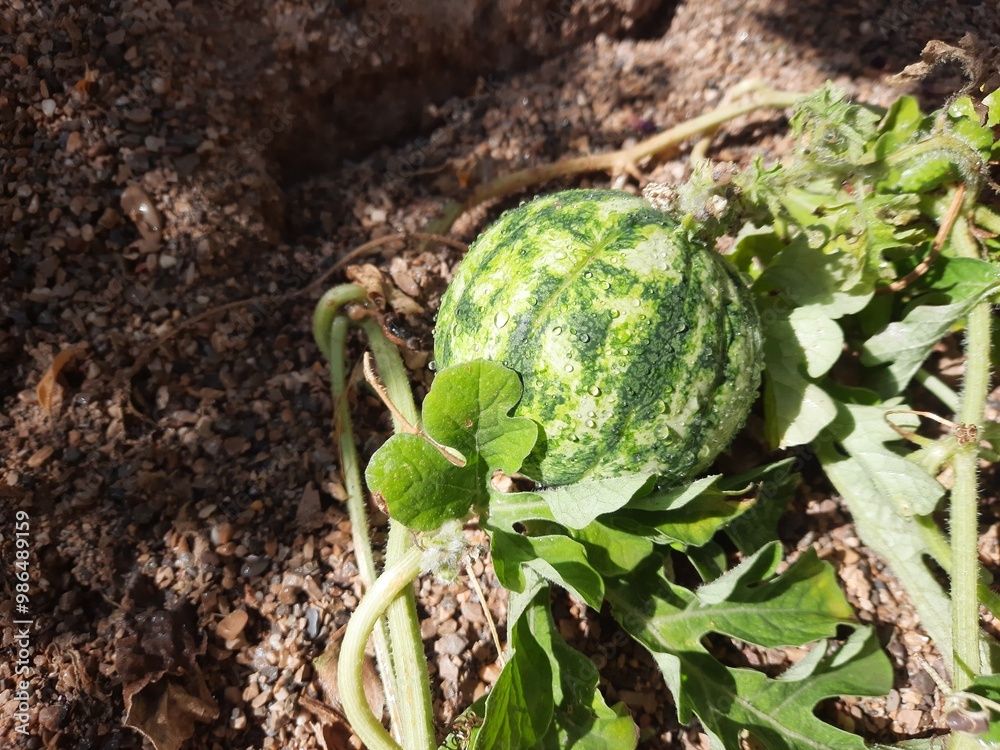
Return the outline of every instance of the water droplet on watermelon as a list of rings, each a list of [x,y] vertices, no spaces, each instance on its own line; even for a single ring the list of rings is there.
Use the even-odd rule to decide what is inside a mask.
[[[437,367],[436,363],[434,360],[430,360],[427,366],[430,371],[436,371]]]
[[[530,297],[528,301],[530,306],[536,306],[538,301],[536,297]]]
[[[572,434],[568,436],[568,438],[571,442],[579,442],[580,438],[578,434]]]
[[[559,260],[561,260],[565,258],[567,254],[563,251],[557,251],[555,254],[555,258]]]
[[[656,407],[659,413],[662,414],[667,412],[667,406],[666,402],[662,400],[658,400],[656,403]]]
[[[591,419],[587,419],[585,423],[586,426],[591,429],[596,428],[597,424],[595,420]]]
[[[628,348],[624,348],[621,350],[621,354],[624,356],[628,356],[629,354],[629,350]]]
[[[480,344],[478,343],[476,343],[473,348],[475,352],[479,352],[481,348]]]
[[[601,392],[600,388],[595,385],[589,388],[589,393],[594,396],[598,396],[602,393]]]
[[[588,334],[584,333],[579,335],[579,339],[582,343],[586,343],[589,342],[590,338]]]
[[[595,418],[597,416],[595,411],[591,410],[587,412],[587,416],[591,418]]]
[[[558,326],[554,327],[553,332],[557,336],[561,334],[563,330],[561,326]]]
[[[508,322],[510,317],[508,313],[504,311],[500,311],[495,314],[494,321],[496,328],[503,328]]]
[[[574,371],[574,366],[571,364],[567,364],[565,367],[565,371],[569,373]]]
[[[607,281],[606,281],[602,283],[603,290],[604,289],[609,291],[611,287],[611,283]]]
[[[593,273],[589,271],[588,271],[584,273],[584,277],[588,279],[592,278],[593,277]]]
[[[610,312],[612,318],[617,318],[620,316],[620,312],[616,309],[611,309]]]

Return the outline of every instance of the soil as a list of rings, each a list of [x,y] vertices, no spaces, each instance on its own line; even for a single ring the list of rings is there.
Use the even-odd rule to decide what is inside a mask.
[[[366,240],[424,229],[451,202],[491,177],[559,158],[618,149],[709,109],[747,79],[807,92],[830,78],[853,96],[882,105],[908,90],[933,107],[963,83],[957,68],[902,89],[890,81],[933,38],[955,43],[968,31],[1000,44],[1000,16],[987,0],[805,1],[520,0],[428,3],[277,0],[7,0],[0,12],[0,365],[0,555],[6,572],[0,611],[0,735],[6,748],[139,748],[145,740],[124,722],[126,705],[162,748],[342,748],[353,742],[312,661],[332,645],[360,595],[332,434],[327,372],[311,336],[310,319],[323,272]],[[890,741],[942,731],[941,698],[920,662],[940,663],[895,579],[858,539],[838,499],[818,481],[804,488],[782,524],[790,553],[811,546],[834,565],[860,620],[876,626],[896,667],[896,686],[887,698],[831,701],[820,709],[825,718],[874,740]],[[495,680],[497,656],[478,597],[468,584],[424,578],[417,594],[442,727]],[[708,747],[697,727],[680,727],[655,665],[600,614],[562,597],[554,604],[560,632],[587,653],[601,656],[605,697],[628,704],[649,748]],[[406,356],[419,396],[426,387],[432,318],[460,251],[446,244],[397,241],[360,260],[378,267],[391,304],[416,342]],[[725,127],[708,154],[717,160],[779,155],[786,146],[782,114],[761,112]],[[636,193],[646,181],[676,182],[687,170],[685,152],[640,165],[639,174],[596,174],[532,188],[532,194],[572,185],[615,185]],[[363,459],[389,434],[389,417],[375,398],[358,388],[354,415]],[[525,193],[478,207],[461,217],[450,236],[465,242]],[[30,607],[14,611],[17,529],[29,528]],[[485,558],[474,567],[502,633],[507,601]],[[983,560],[1000,569],[993,505],[983,516]],[[736,657],[766,669],[795,659],[786,652],[738,651]],[[17,620],[30,620],[26,672],[18,673]],[[386,519],[373,510],[376,537],[383,539]],[[27,722],[17,716],[27,678]],[[212,314],[221,304],[255,299]]]

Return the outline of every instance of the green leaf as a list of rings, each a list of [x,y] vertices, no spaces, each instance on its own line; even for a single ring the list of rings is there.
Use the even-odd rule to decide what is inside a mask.
[[[899,442],[902,437],[887,424],[887,418],[899,427],[911,430],[919,426],[920,420],[916,415],[901,413],[886,415],[887,410],[908,408],[897,400],[879,406],[845,405],[833,429],[842,436],[839,441],[842,448],[865,472],[876,491],[876,497],[892,502],[901,516],[927,515],[933,512],[944,494],[944,488],[915,463],[891,450],[887,444]]]
[[[934,506],[942,489],[915,464],[895,456],[890,464],[896,472],[884,475],[881,461],[891,454],[880,441],[886,428],[878,424],[886,407],[841,405],[837,420],[814,442],[813,446],[826,474],[850,509],[860,537],[866,545],[882,557],[905,588],[921,615],[921,622],[943,653],[951,653],[952,645],[949,598],[923,560],[936,557],[913,508]],[[910,488],[912,494],[897,495],[893,482],[898,480]],[[874,437],[864,435],[866,429],[874,430]],[[864,429],[857,429],[858,424],[865,425]]]
[[[523,387],[515,371],[486,360],[478,360],[445,369],[437,374],[422,407],[422,423],[427,434],[438,443],[458,450],[470,465],[476,457],[485,481],[496,468],[508,474],[516,472],[536,441],[538,432],[536,424],[531,419],[508,416],[520,399]]]
[[[422,423],[427,436],[401,434],[391,437],[373,456],[365,473],[369,488],[383,497],[393,518],[415,530],[434,530],[449,520],[463,518],[471,507],[485,503],[489,495],[489,481],[494,471],[515,472],[532,448],[537,437],[537,425],[529,419],[507,416],[520,399],[521,383],[515,372],[493,362],[478,361],[451,367],[438,373],[422,407]],[[461,454],[465,465],[457,466],[444,456],[438,446],[446,446]]]
[[[677,509],[649,512],[626,510],[608,522],[615,527],[643,537],[657,544],[670,544],[680,548],[703,546],[721,529],[752,507],[754,500],[744,500],[726,495],[717,487],[700,493],[697,502],[686,504]]]
[[[366,470],[366,480],[370,488],[384,497],[389,507],[391,516],[411,529],[430,530],[439,528],[445,521],[466,516],[471,504],[483,491],[481,478],[474,467],[455,467],[427,439],[411,434],[400,434],[392,437],[374,454]]]
[[[649,540],[595,520],[585,528],[571,532],[574,539],[584,545],[589,560],[602,575],[622,575],[634,569],[653,552],[653,543]]]
[[[794,336],[802,350],[808,375],[815,379],[825,374],[839,358],[843,348],[844,337],[839,325],[814,306],[797,308],[790,314],[788,321]]]
[[[647,510],[654,511],[658,510],[677,509],[696,500],[704,493],[710,490],[722,476],[717,474],[704,477],[693,481],[686,485],[656,491],[650,494],[633,499],[628,505],[628,510]]]
[[[780,301],[779,311],[789,315],[792,307],[814,306],[817,311],[832,319],[859,312],[866,306],[874,291],[873,281],[864,276],[865,264],[848,253],[825,254],[821,248],[810,246],[803,235],[794,239],[756,281],[753,288],[764,306],[773,308]]]
[[[615,511],[624,506],[641,490],[650,486],[655,474],[634,474],[617,477],[593,480],[584,480],[571,485],[551,488],[534,493],[544,500],[551,508],[554,519],[559,523],[571,529],[582,529],[595,520],[598,516]]]
[[[780,317],[772,320],[765,331],[764,351],[765,367],[765,414],[767,435],[771,444],[781,448],[809,443],[836,415],[836,407],[832,399],[821,387],[807,379],[800,368],[807,357],[795,329],[787,317]]]
[[[516,750],[520,748],[534,747],[547,732],[554,712],[553,673],[548,654],[532,632],[530,622],[535,615],[536,605],[544,599],[547,607],[549,589],[545,588],[537,594],[533,603],[526,611],[526,616],[513,623],[510,636],[512,653],[486,700],[483,721],[473,746],[474,750]]]
[[[752,554],[768,543],[777,538],[777,523],[791,502],[799,479],[798,470],[804,462],[799,458],[791,457],[727,479],[723,486],[727,489],[731,488],[738,489],[752,483],[756,485],[755,501],[749,509],[726,524],[725,532],[744,556]]]
[[[1000,124],[1000,89],[989,94],[983,99],[983,103],[987,108],[987,116],[986,127],[993,128]]]
[[[780,576],[773,575],[781,559],[780,547],[771,544],[733,570],[694,592],[674,584],[652,566],[642,574],[609,582],[608,595],[614,615],[631,634],[651,651],[673,693],[681,722],[688,722],[695,713],[718,747],[738,748],[742,730],[761,746],[773,750],[864,748],[863,740],[824,723],[812,713],[818,701],[839,694],[868,695],[886,692],[892,685],[892,669],[870,628],[857,629],[839,651],[829,652],[821,641],[801,663],[776,680],[750,670],[725,667],[708,652],[702,643],[707,633],[721,633],[763,646],[798,645],[834,635],[839,625],[853,621],[852,612],[839,588],[833,569],[808,550]]]
[[[898,394],[904,389],[940,339],[980,301],[994,294],[1000,287],[1000,271],[994,263],[970,258],[939,258],[936,263],[933,292],[918,298],[902,320],[890,323],[884,330],[864,342],[861,360],[863,364],[870,367],[888,364],[879,380],[879,391],[885,397]]]
[[[902,96],[891,105],[880,125],[881,134],[875,144],[873,150],[874,156],[879,160],[883,159],[894,151],[912,140],[925,129],[925,117],[916,99],[911,96]]]
[[[513,653],[486,701],[486,714],[473,746],[477,750],[519,750],[530,747],[544,750],[620,748],[626,750],[636,747],[638,736],[636,727],[624,705],[608,707],[597,688],[599,679],[598,671],[590,660],[567,645],[557,633],[549,607],[549,593],[546,587],[537,593],[512,626]]]
[[[954,100],[948,110],[948,116],[950,121],[952,133],[961,139],[973,149],[979,152],[984,159],[989,159],[994,142],[993,134],[989,126],[983,126],[980,122],[980,118],[973,102],[967,95]]]
[[[490,532],[493,562],[498,579],[503,586],[514,591],[522,591],[526,584],[524,568],[533,571],[545,579],[563,587],[595,609],[599,609],[604,597],[604,581],[589,559],[586,548],[578,542],[560,534],[550,534],[538,536],[522,535],[493,525],[490,520],[480,522]]]

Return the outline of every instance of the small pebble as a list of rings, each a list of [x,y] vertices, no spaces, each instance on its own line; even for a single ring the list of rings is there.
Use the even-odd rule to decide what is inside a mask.
[[[458,655],[463,653],[468,645],[468,641],[463,637],[454,633],[452,634],[444,635],[435,642],[434,648],[437,653],[447,655]]]
[[[236,609],[231,612],[222,619],[216,626],[216,634],[222,639],[227,641],[236,637],[241,633],[247,624],[249,617],[247,612],[242,609]]]
[[[272,560],[266,556],[251,556],[247,557],[241,569],[241,575],[245,578],[253,578],[261,575],[267,570]]]

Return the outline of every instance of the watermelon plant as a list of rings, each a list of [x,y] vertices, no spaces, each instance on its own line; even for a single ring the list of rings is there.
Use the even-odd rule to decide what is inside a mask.
[[[835,570],[808,549],[786,560],[775,527],[793,494],[802,462],[779,452],[798,446],[814,455],[851,512],[864,543],[884,558],[909,594],[945,661],[948,748],[989,747],[1000,741],[1000,677],[991,658],[997,644],[979,626],[980,607],[1000,611],[977,560],[977,464],[994,458],[999,429],[983,420],[991,363],[991,302],[1000,290],[1000,215],[987,205],[991,163],[1000,158],[1000,96],[975,89],[928,116],[907,96],[885,110],[850,102],[830,86],[798,101],[791,122],[794,147],[787,161],[746,168],[698,164],[685,186],[648,190],[649,201],[617,191],[573,190],[546,196],[507,212],[474,243],[441,302],[435,341],[436,377],[418,415],[399,355],[381,332],[377,313],[358,286],[337,287],[320,300],[314,319],[316,338],[330,362],[339,442],[367,593],[350,621],[341,648],[338,678],[345,714],[367,747],[375,750],[437,746],[410,583],[423,571],[454,575],[467,553],[461,525],[474,513],[488,534],[497,579],[510,591],[505,666],[488,696],[469,707],[441,746],[456,748],[633,748],[641,738],[625,707],[604,701],[595,664],[561,640],[549,606],[552,585],[613,616],[659,665],[681,721],[698,720],[716,749],[864,748],[864,740],[817,717],[815,707],[829,696],[886,694],[893,672],[873,629],[859,624],[838,585]],[[370,380],[391,408],[397,432],[372,456],[364,478],[392,517],[385,568],[377,576],[364,535],[364,501],[345,394],[344,341],[351,320],[364,325],[384,384]],[[777,454],[771,462],[739,475],[704,474],[751,414]],[[711,643],[721,637],[765,648],[810,646],[806,657],[777,677],[725,663]],[[925,366],[936,344],[963,327],[967,361],[961,397]],[[367,705],[359,673],[366,643],[373,632],[392,719],[391,735]],[[907,400],[914,379],[940,402],[941,413],[911,409]],[[919,419],[928,414],[948,429],[926,438]],[[701,581],[674,573],[683,556]],[[723,233],[732,237],[728,255],[714,250]],[[949,518],[947,537],[934,516],[943,509]],[[928,561],[948,575],[947,591]]]

